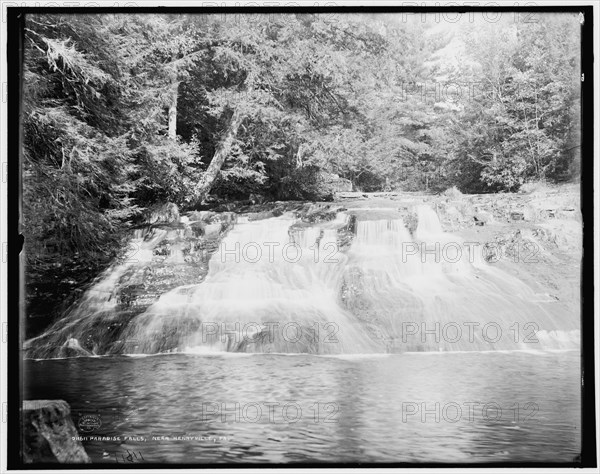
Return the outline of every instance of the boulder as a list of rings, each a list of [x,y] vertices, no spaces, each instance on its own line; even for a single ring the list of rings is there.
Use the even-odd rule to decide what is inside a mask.
[[[145,219],[145,224],[174,224],[179,222],[180,215],[178,207],[174,203],[166,202],[168,203],[156,205],[149,209]]]
[[[92,463],[77,437],[79,435],[70,416],[70,406],[63,400],[25,400],[22,407],[23,429],[23,459],[25,463]]]
[[[189,224],[189,227],[193,233],[194,236],[199,237],[203,236],[205,233],[205,228],[206,224],[199,220],[198,221],[194,221]]]
[[[493,222],[493,218],[492,214],[486,211],[477,208],[473,217],[474,221],[475,221],[475,225],[480,225],[480,226],[489,224]]]
[[[347,179],[340,177],[338,174],[321,171],[318,176],[318,180],[322,182],[322,184],[326,186],[330,192],[345,192],[352,191],[352,183]]]
[[[450,199],[455,199],[453,200],[459,199],[463,197],[463,195],[458,189],[456,186],[446,189],[441,195]]]
[[[65,343],[62,347],[59,354],[60,357],[88,357],[94,355],[82,347],[77,339],[70,337]]]

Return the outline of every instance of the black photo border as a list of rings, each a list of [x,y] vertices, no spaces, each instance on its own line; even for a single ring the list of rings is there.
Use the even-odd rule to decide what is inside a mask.
[[[477,7],[357,6],[221,7],[7,7],[7,22],[8,136],[7,151],[7,233],[8,253],[7,269],[8,387],[7,466],[9,470],[74,469],[120,469],[259,468],[290,468],[307,467],[330,468],[395,468],[407,467],[436,468],[476,467],[480,468],[517,467],[530,468],[555,467],[597,467],[596,449],[594,339],[594,182],[594,133],[593,6],[568,4],[564,6],[493,6]],[[581,210],[584,223],[581,298],[581,456],[572,462],[558,463],[539,462],[449,463],[348,463],[230,464],[147,464],[140,465],[108,464],[24,464],[21,455],[22,440],[21,425],[21,399],[23,383],[21,346],[24,311],[24,272],[21,252],[23,241],[20,225],[22,187],[21,174],[23,132],[21,124],[23,33],[25,15],[31,13],[75,14],[80,13],[152,13],[227,14],[272,13],[427,13],[518,12],[540,13],[583,12],[585,20],[581,27],[581,71],[584,79],[581,84],[581,117],[582,137],[581,160]]]

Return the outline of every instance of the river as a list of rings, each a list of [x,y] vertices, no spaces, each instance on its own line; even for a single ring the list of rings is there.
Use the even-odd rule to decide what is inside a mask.
[[[93,462],[135,462],[176,463],[415,462],[571,462],[580,451],[580,416],[579,353],[575,351],[499,351],[477,352],[412,353],[363,356],[326,356],[263,354],[202,355],[176,354],[135,357],[126,356],[25,361],[26,398],[65,399],[71,406],[75,425],[86,415],[98,416],[102,426],[81,436],[120,436],[120,441],[82,441]],[[127,435],[146,440],[126,440]]]
[[[30,357],[25,362],[25,399],[65,399],[72,407],[73,418],[87,452],[95,463],[219,463],[372,462],[573,462],[581,449],[581,424],[579,316],[576,306],[548,295],[528,279],[496,267],[458,237],[444,231],[434,208],[420,203],[413,208],[418,224],[414,229],[393,210],[359,209],[351,245],[342,248],[339,241],[351,226],[352,209],[337,213],[332,220],[308,223],[292,213],[261,220],[240,216],[209,263],[208,275],[202,283],[179,286],[167,292],[142,312],[125,320],[116,296],[120,282],[132,264],[116,264],[88,291],[81,304],[39,338],[29,341]],[[141,237],[136,266],[152,269],[156,245],[168,234],[165,230]],[[182,270],[181,243],[174,242],[172,255],[160,264],[174,273]]]

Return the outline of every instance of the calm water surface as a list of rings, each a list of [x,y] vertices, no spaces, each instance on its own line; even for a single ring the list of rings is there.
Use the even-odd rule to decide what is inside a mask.
[[[72,406],[72,417],[77,426],[84,415],[100,416],[101,426],[88,434],[80,430],[81,436],[120,436],[119,441],[82,441],[93,462],[127,462],[128,450],[139,457],[132,462],[180,463],[261,462],[436,462],[571,461],[580,453],[580,358],[578,352],[512,352],[434,353],[368,356],[244,355],[205,355],[171,354],[142,357],[110,357],[25,361],[25,399],[64,399]]]

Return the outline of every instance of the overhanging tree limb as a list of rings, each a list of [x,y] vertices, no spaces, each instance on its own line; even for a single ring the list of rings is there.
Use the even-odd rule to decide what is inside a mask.
[[[243,118],[240,107],[235,107],[225,133],[218,145],[208,168],[200,180],[197,186],[198,197],[200,202],[204,201],[211,189],[228,155]]]

